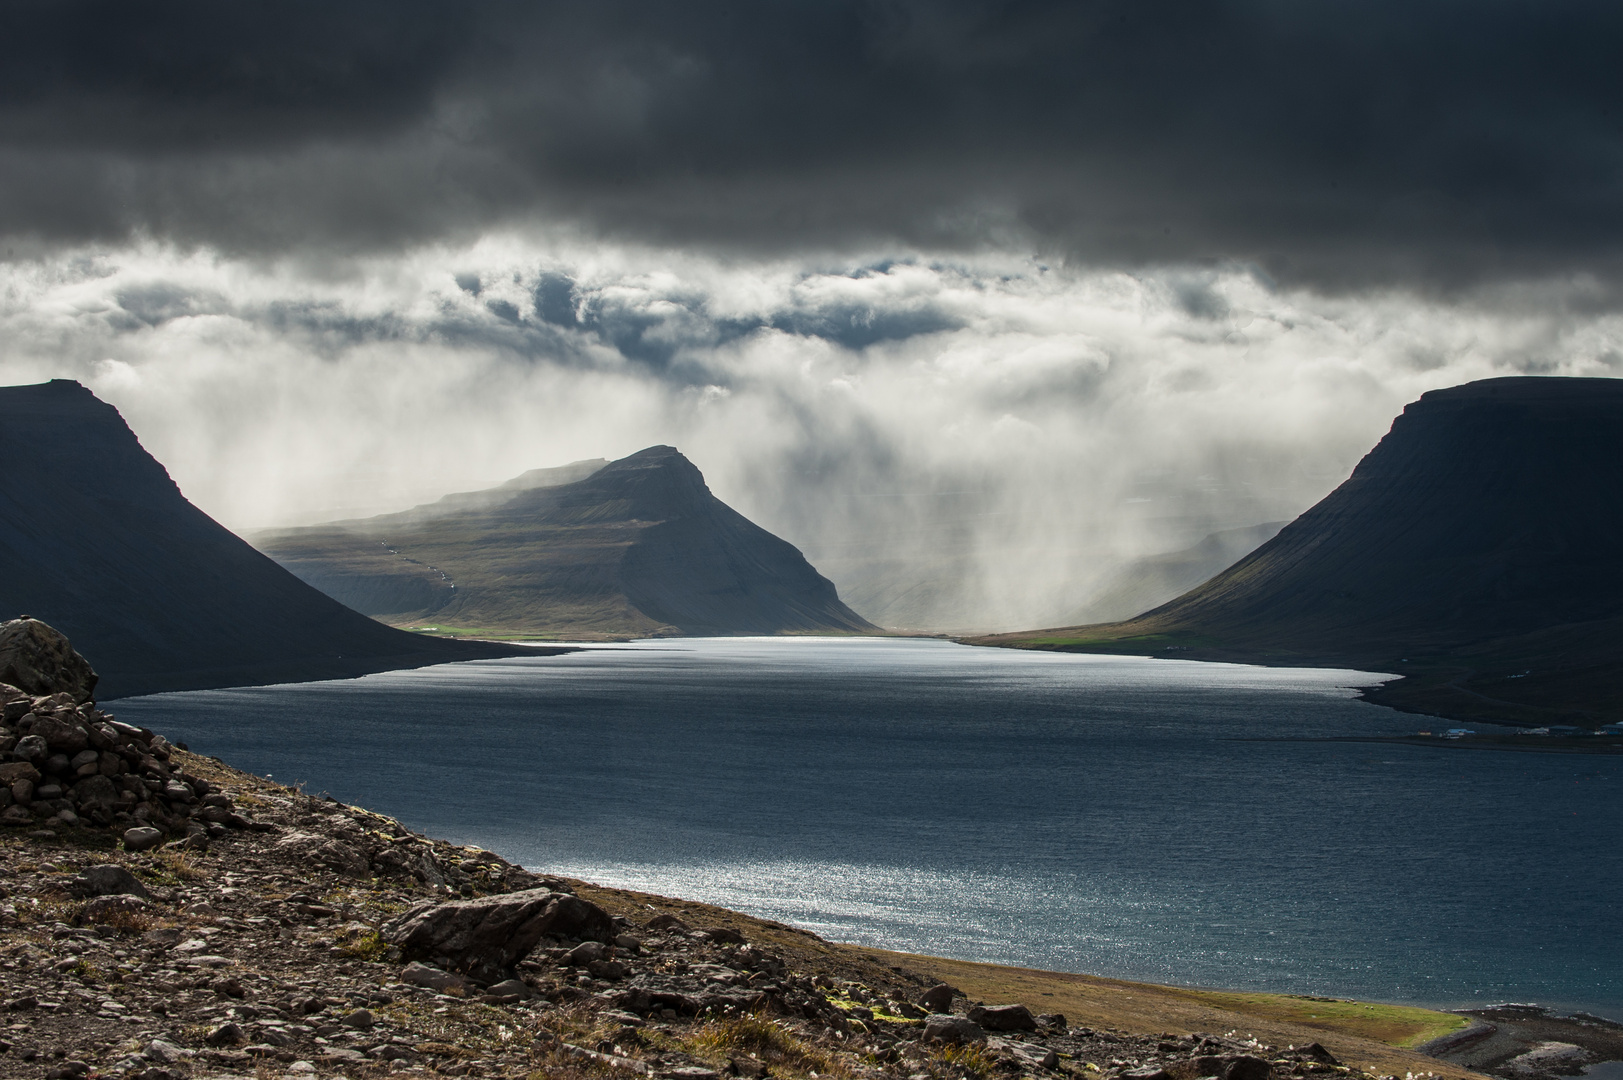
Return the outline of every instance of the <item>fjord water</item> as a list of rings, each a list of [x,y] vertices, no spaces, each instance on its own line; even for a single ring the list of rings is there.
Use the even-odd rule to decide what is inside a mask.
[[[601,647],[556,657],[485,661],[331,682],[162,695],[116,702],[114,712],[237,765],[396,816],[421,831],[490,848],[532,868],[716,903],[803,926],[831,938],[919,952],[1158,981],[1459,1006],[1517,999],[1623,1017],[1623,849],[1617,828],[1623,785],[1616,757],[1423,748],[1343,739],[1410,732],[1433,723],[1357,701],[1351,687],[1379,680],[1370,674],[984,649],[918,639],[676,639]]]

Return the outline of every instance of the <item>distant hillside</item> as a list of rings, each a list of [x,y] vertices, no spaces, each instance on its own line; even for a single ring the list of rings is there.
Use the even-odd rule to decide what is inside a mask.
[[[432,625],[444,632],[476,630],[560,638],[842,632],[870,632],[876,629],[839,601],[834,585],[817,573],[796,548],[748,521],[712,495],[698,469],[672,447],[656,446],[610,464],[582,463],[561,470],[541,470],[492,491],[459,495],[400,514],[255,535],[256,545],[303,580],[356,608],[399,625]]]
[[[1529,723],[1614,721],[1623,716],[1623,404],[1623,380],[1506,377],[1430,392],[1408,407],[1346,482],[1253,553],[1186,594],[1125,622],[975,639],[982,643],[1290,664],[1345,665],[1408,675],[1367,696],[1392,706],[1456,717]]]
[[[1135,559],[1113,574],[1097,595],[1091,597],[1083,616],[1107,620],[1126,618],[1171,599],[1198,585],[1277,535],[1286,523],[1279,521],[1211,533],[1191,547],[1177,551]]]
[[[187,501],[159,463],[146,452],[114,408],[74,381],[0,388],[0,619],[28,614],[56,626],[96,659],[103,698],[161,691],[341,677],[456,660],[515,654],[513,647],[433,640],[401,632],[368,619],[303,584]]]

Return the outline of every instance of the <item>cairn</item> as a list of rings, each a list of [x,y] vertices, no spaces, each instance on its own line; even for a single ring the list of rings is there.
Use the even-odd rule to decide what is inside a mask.
[[[240,813],[229,795],[206,780],[171,766],[171,743],[148,729],[123,723],[97,707],[91,695],[97,675],[62,634],[41,621],[25,617],[0,625],[0,671],[24,685],[0,682],[0,825],[49,828],[55,825],[97,827],[118,830],[130,851],[152,847],[173,836],[195,848],[231,829],[256,829],[257,824]]]

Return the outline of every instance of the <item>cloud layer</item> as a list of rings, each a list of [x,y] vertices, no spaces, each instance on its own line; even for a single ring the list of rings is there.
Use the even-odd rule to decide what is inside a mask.
[[[16,255],[69,244],[154,240],[253,255],[406,251],[512,228],[568,227],[630,243],[683,246],[766,259],[816,252],[1029,250],[1085,268],[1245,261],[1286,285],[1337,289],[1406,283],[1430,290],[1572,272],[1616,278],[1623,215],[1623,10],[1606,3],[1205,0],[771,0],[754,4],[618,0],[540,5],[505,0],[127,4],[69,0],[10,4],[0,14],[0,230]]]
[[[333,267],[190,252],[162,244],[92,248],[0,265],[0,373],[6,382],[75,376],[115,404],[196,503],[237,529],[382,511],[503,480],[527,469],[671,442],[696,461],[720,497],[802,547],[864,615],[900,625],[995,628],[1070,622],[1123,558],[1187,545],[1211,530],[1291,517],[1337,485],[1405,403],[1429,388],[1505,373],[1618,374],[1623,367],[1623,317],[1583,310],[1589,292],[1570,284],[1443,303],[1396,290],[1345,297],[1283,288],[1243,266],[1131,273],[1076,269],[1003,254],[857,261],[746,260],[553,238],[545,243],[505,236],[456,247],[428,246]]]

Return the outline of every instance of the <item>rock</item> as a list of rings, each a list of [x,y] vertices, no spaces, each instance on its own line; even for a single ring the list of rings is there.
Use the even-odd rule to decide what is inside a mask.
[[[925,1019],[922,1037],[925,1041],[954,1044],[986,1042],[986,1032],[977,1024],[967,1018],[942,1014],[933,1014]]]
[[[53,771],[66,772],[73,756],[86,749],[89,743],[88,727],[78,720],[64,720],[51,715],[40,715],[35,713],[31,723],[26,716],[19,723],[19,730],[27,729],[29,736],[43,739],[51,752],[62,755],[61,763],[56,763]],[[54,756],[50,761],[57,762]]]
[[[42,775],[34,764],[29,761],[19,761],[0,765],[0,784],[9,787],[18,781],[25,781],[35,785],[42,780]]]
[[[293,833],[278,841],[278,846],[287,852],[310,859],[344,875],[359,877],[368,875],[370,868],[366,857],[348,845],[339,841],[303,833]]]
[[[1125,1071],[1119,1075],[1128,1080],[1172,1080],[1171,1074],[1164,1068],[1152,1065]]]
[[[1331,1053],[1318,1042],[1314,1042],[1304,1046],[1291,1048],[1299,1058],[1329,1065],[1339,1065],[1340,1063]]]
[[[75,704],[91,700],[98,677],[87,661],[74,650],[66,637],[42,621],[25,617],[0,624],[0,680],[33,695],[70,694]]]
[[[357,1051],[345,1048],[329,1048],[323,1052],[322,1058],[329,1063],[343,1065],[357,1065],[366,1062],[365,1055]]]
[[[1582,1072],[1584,1066],[1595,1060],[1595,1056],[1586,1049],[1571,1043],[1548,1041],[1540,1043],[1529,1050],[1505,1062],[1501,1068],[1509,1075],[1533,1078],[1551,1074],[1566,1075],[1576,1075]]]
[[[49,746],[42,737],[35,735],[27,735],[20,739],[12,751],[15,756],[37,766],[43,764],[49,757]]]
[[[369,1009],[361,1008],[353,1011],[343,1018],[341,1022],[346,1026],[360,1030],[369,1030],[377,1024],[377,1017]]]
[[[93,898],[82,909],[81,916],[86,923],[103,924],[134,915],[143,915],[151,912],[151,905],[146,901],[133,895],[111,895]]]
[[[380,932],[383,941],[398,946],[407,957],[422,957],[490,982],[509,976],[511,966],[534,948],[543,935],[612,941],[617,931],[611,917],[601,907],[571,895],[542,888],[483,898],[419,906],[384,924]]]
[[[968,1019],[989,1031],[1034,1031],[1038,1027],[1035,1018],[1026,1006],[1018,1004],[995,1006],[977,1006],[968,1010]]]
[[[23,826],[32,824],[34,818],[26,806],[14,804],[0,811],[0,825],[15,826]]]
[[[162,842],[164,834],[158,829],[147,826],[138,826],[124,831],[123,839],[126,850],[132,852],[140,852],[157,846]]]
[[[212,1029],[205,1037],[205,1041],[208,1045],[217,1047],[238,1045],[247,1041],[246,1033],[241,1026],[233,1022],[227,1022]]]
[[[104,896],[124,894],[150,899],[152,894],[124,867],[114,864],[102,864],[86,868],[69,883],[69,891],[79,897]]]
[[[169,1042],[155,1039],[150,1042],[146,1048],[144,1053],[149,1060],[167,1065],[179,1063],[193,1056],[192,1052]]]
[[[442,992],[465,992],[470,984],[464,977],[418,962],[413,962],[403,970],[400,977],[406,983]]]
[[[1052,1070],[1057,1068],[1060,1060],[1056,1051],[1043,1045],[996,1039],[988,1039],[989,1047],[1000,1053],[1013,1058],[1022,1065]],[[1133,1077],[1137,1080],[1139,1072],[1156,1072],[1158,1076],[1142,1078],[1145,1080],[1171,1080],[1170,1075],[1163,1070],[1138,1070],[1120,1075]]]
[[[500,997],[515,996],[526,999],[530,994],[530,989],[527,984],[517,979],[508,979],[490,986],[485,990],[488,995]]]
[[[922,993],[917,1000],[917,1004],[933,1013],[946,1013],[951,1007],[952,1000],[958,993],[955,988],[943,983],[931,987]]]
[[[1224,1080],[1269,1080],[1271,1073],[1270,1063],[1262,1058],[1246,1055],[1229,1058],[1221,1075]]]
[[[88,813],[98,809],[109,810],[119,804],[119,789],[109,777],[97,771],[75,784],[68,794],[72,801]]]

